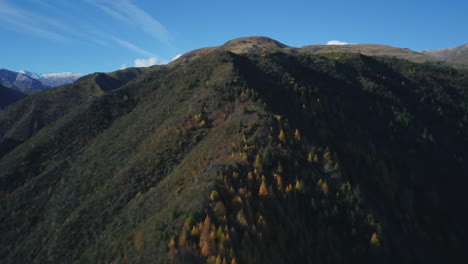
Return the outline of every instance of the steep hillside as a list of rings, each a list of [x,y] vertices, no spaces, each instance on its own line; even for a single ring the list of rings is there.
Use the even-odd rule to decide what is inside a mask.
[[[0,110],[11,104],[12,104],[26,97],[27,95],[23,93],[7,88],[1,85],[0,86]]]
[[[26,75],[21,73],[11,71],[4,69],[0,69],[0,84],[4,86],[18,91],[27,93],[40,91],[45,89],[41,82]]]
[[[97,73],[85,76],[75,83],[33,94],[4,111],[0,113],[0,157],[15,147],[28,139],[45,126],[54,122],[79,105],[85,102],[93,100],[96,96],[100,96],[106,92],[120,87],[126,83],[136,78],[143,72],[150,69],[141,69],[132,68],[107,74],[103,73]]]
[[[440,49],[428,50],[424,50],[420,53],[425,54],[441,60],[448,61],[457,64],[462,64],[466,66],[468,66],[468,43],[459,46],[448,48]]]
[[[282,51],[278,48],[258,48],[241,55],[221,50],[211,51],[182,63],[154,67],[117,89],[83,102],[43,128],[0,158],[0,261],[4,263],[427,263],[461,262],[468,257],[465,251],[467,211],[468,110],[468,77],[466,72],[447,67],[347,53],[332,53],[320,56]],[[74,86],[64,86],[63,91],[72,91]]]

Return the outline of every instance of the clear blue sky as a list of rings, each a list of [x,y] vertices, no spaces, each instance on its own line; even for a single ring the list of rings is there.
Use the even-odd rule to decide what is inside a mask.
[[[39,73],[61,72],[68,71],[83,73],[115,71],[123,67],[167,62],[177,55],[202,47],[220,45],[231,39],[246,36],[268,36],[288,45],[299,46],[314,44],[324,44],[332,40],[354,43],[371,43],[384,44],[416,50],[452,47],[468,42],[468,1],[462,0],[428,1],[396,0],[388,1],[310,0],[306,1],[246,0],[235,1],[211,0],[173,0],[169,1],[139,0],[0,0],[0,48],[1,52],[0,67],[15,70],[24,69]]]

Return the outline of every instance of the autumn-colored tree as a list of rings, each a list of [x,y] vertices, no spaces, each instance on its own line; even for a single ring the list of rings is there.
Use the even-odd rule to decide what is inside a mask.
[[[168,257],[171,262],[173,262],[176,256],[177,252],[176,248],[175,247],[175,241],[174,237],[172,237],[169,242],[168,245],[169,250],[168,253]]]
[[[296,129],[294,134],[294,138],[296,141],[300,141],[301,138],[300,133],[298,129]]]
[[[257,154],[255,160],[254,164],[254,168],[258,170],[259,171],[260,171],[262,167],[261,158],[259,154]]]
[[[323,182],[323,184],[321,186],[322,191],[325,195],[326,197],[328,194],[328,184],[325,182]]]
[[[134,244],[137,250],[139,251],[141,249],[142,243],[142,237],[141,233],[136,233],[134,239]]]
[[[235,258],[232,258],[231,263],[232,264],[237,264],[237,262]]]
[[[380,240],[378,238],[377,234],[374,232],[372,235],[370,242],[372,245],[376,246],[380,246]]]
[[[278,139],[283,142],[285,142],[285,138],[286,140],[284,132],[281,128],[279,135],[278,134]]]
[[[275,179],[277,183],[277,189],[280,191],[282,191],[283,187],[283,184],[282,179],[280,175],[275,173],[274,176]]]
[[[219,254],[218,255],[216,259],[216,262],[214,263],[218,264],[222,264],[222,260]]]
[[[298,180],[296,180],[295,187],[296,190],[299,190],[301,186],[301,182]]]
[[[187,231],[184,229],[182,232],[182,233],[179,238],[179,246],[183,247],[184,246],[185,246],[187,239]]]
[[[213,190],[210,195],[210,200],[213,201],[219,198],[217,197],[219,196],[217,191],[215,190]]]
[[[206,122],[207,121],[203,120],[199,123],[199,127],[202,128],[206,126]]]
[[[312,152],[309,152],[308,157],[308,159],[307,159],[309,163],[312,163],[313,161],[313,157]]]
[[[278,163],[277,172],[279,173],[283,173],[284,172],[283,167],[281,163],[282,162]]]
[[[248,172],[248,179],[249,181],[253,181],[253,173],[252,172]]]
[[[315,162],[313,163],[319,163],[319,159],[317,154],[316,154],[313,161]]]
[[[199,248],[200,246],[202,256],[206,256],[205,257],[209,255],[211,250],[210,247],[210,233],[211,221],[209,216],[206,216],[205,221],[204,221],[200,235],[199,244]]]
[[[190,234],[192,235],[190,236],[198,236],[200,233],[199,228],[198,230],[197,226],[193,226]]]
[[[264,196],[268,195],[268,191],[265,183],[264,180],[260,186],[258,194],[260,196]]]

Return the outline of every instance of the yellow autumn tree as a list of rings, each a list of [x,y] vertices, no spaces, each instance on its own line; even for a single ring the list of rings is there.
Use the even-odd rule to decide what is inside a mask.
[[[262,182],[262,184],[260,186],[258,194],[260,196],[264,196],[268,195],[268,192],[265,182]]]
[[[187,239],[187,234],[186,230],[183,230],[183,231],[180,237],[179,238],[179,246],[185,246]]]
[[[321,186],[322,191],[325,195],[326,197],[328,194],[328,185],[325,181]]]
[[[202,256],[208,256],[210,253],[210,233],[211,221],[209,217],[210,216],[206,216],[205,221],[204,221],[200,235],[199,244],[199,248],[200,246]]]
[[[175,241],[174,237],[172,237],[169,242],[168,245],[169,248],[168,257],[171,261],[174,261],[175,257],[176,257],[177,251],[175,247]]]
[[[237,264],[237,262],[235,258],[232,258],[231,263],[232,264]]]
[[[281,128],[279,135],[278,134],[278,139],[283,142],[285,142],[285,138],[286,140],[284,132]]]
[[[294,134],[294,138],[296,141],[300,141],[301,138],[300,133],[298,129],[296,129]]]
[[[261,158],[259,154],[257,154],[255,159],[254,166],[255,169],[260,170],[262,166],[261,162]]]
[[[316,154],[313,161],[315,162],[313,163],[319,163],[319,159],[317,154]]]
[[[214,263],[218,264],[222,264],[222,260],[219,254],[218,255],[216,259],[216,262]]]
[[[313,161],[313,156],[311,152],[309,152],[307,161],[310,163],[314,162]]]
[[[377,234],[374,232],[372,235],[371,239],[370,241],[372,245],[376,246],[380,246],[380,240],[378,238]]]

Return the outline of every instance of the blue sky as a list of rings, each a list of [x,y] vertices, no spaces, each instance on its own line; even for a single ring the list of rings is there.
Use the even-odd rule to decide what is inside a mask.
[[[154,64],[166,63],[179,54],[203,47],[220,45],[231,39],[246,36],[268,36],[285,44],[298,47],[313,44],[324,44],[332,40],[354,43],[369,43],[384,44],[416,50],[452,47],[468,42],[468,0],[423,1],[400,0],[386,1],[313,0],[305,1],[248,0],[230,1],[177,0],[167,1],[141,0],[0,0],[0,48],[1,52],[0,67],[12,70],[28,70],[39,73],[61,72],[68,71],[83,73],[115,71],[123,67],[143,66]]]

